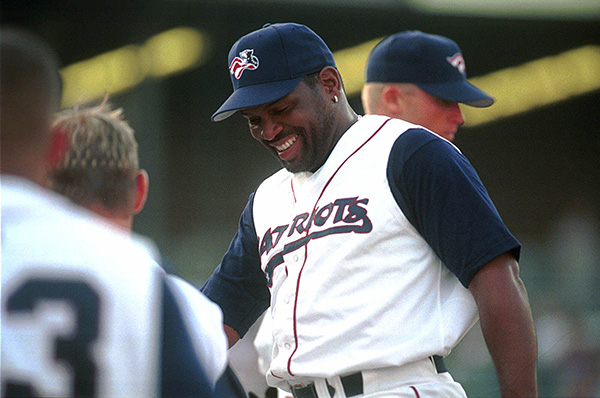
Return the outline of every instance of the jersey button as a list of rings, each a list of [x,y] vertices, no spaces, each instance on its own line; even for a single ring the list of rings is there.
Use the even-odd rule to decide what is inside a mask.
[[[285,349],[289,350],[291,348],[291,344],[287,343],[284,345]]]

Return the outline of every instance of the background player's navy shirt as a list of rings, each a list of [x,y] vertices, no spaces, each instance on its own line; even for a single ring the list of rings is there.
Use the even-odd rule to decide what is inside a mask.
[[[486,190],[474,169],[465,157],[448,142],[423,129],[411,129],[399,136],[392,148],[388,162],[387,175],[391,191],[400,208],[410,222],[424,238],[444,263],[458,278],[466,288],[474,275],[487,263],[499,255],[510,250],[518,261],[520,252],[520,244],[504,225]],[[209,298],[219,304],[223,310],[225,323],[243,336],[254,322],[270,306],[270,293],[266,285],[266,278],[260,267],[259,244],[255,230],[252,211],[254,197],[253,193],[241,216],[238,230],[222,262],[202,289]]]

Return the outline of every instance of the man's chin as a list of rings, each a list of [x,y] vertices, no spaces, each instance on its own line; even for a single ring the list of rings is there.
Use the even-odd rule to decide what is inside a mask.
[[[306,171],[305,169],[296,165],[282,161],[280,161],[280,162],[287,171],[291,173],[298,173]]]
[[[279,160],[282,165],[288,172],[293,173],[299,173],[304,172],[311,171],[309,167],[304,164],[297,162],[290,161],[290,162],[279,159]]]

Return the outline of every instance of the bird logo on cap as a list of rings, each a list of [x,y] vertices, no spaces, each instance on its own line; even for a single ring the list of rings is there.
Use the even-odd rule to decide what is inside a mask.
[[[463,57],[461,53],[457,53],[450,57],[446,57],[446,59],[453,67],[457,68],[459,72],[463,75],[465,74],[466,70],[466,66]]]
[[[238,80],[241,78],[242,74],[246,69],[253,70],[257,69],[259,65],[259,61],[257,57],[253,54],[254,49],[247,49],[240,52],[238,56],[233,59],[229,68],[230,73]]]

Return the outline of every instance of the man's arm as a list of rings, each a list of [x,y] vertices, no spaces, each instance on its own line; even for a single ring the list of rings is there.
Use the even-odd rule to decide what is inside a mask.
[[[502,397],[537,397],[537,372],[536,368],[537,352],[537,342],[533,320],[525,287],[519,276],[519,267],[517,262],[511,254],[505,253],[492,260],[476,273],[468,287],[475,299],[479,313],[481,326],[486,343],[494,362]]]

